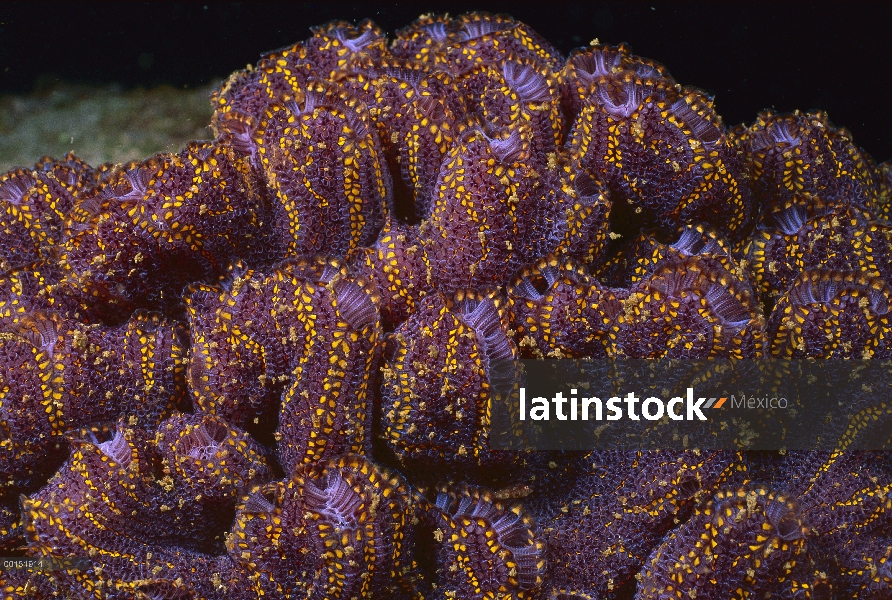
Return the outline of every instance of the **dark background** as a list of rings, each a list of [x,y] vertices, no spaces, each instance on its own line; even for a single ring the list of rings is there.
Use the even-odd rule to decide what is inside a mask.
[[[856,141],[879,161],[892,159],[892,104],[886,87],[892,88],[892,10],[882,3],[839,3],[785,2],[781,3],[619,2],[514,2],[479,0],[475,2],[416,2],[168,3],[0,3],[0,94],[23,94],[59,81],[105,84],[115,82],[127,87],[156,85],[195,86],[223,79],[229,72],[256,61],[259,54],[308,37],[308,27],[337,18],[352,20],[370,17],[390,32],[428,11],[458,13],[473,9],[508,13],[530,25],[565,52],[596,37],[606,43],[628,42],[636,53],[663,62],[680,83],[698,86],[715,95],[717,109],[729,125],[752,120],[757,111],[772,106],[781,111],[818,108],[828,111],[832,121],[851,130]]]

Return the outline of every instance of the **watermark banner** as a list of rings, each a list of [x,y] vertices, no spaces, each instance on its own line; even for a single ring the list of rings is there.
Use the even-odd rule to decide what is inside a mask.
[[[582,450],[628,448],[648,449],[853,450],[889,450],[892,446],[892,361],[810,360],[615,360],[525,360],[491,365],[490,378],[492,386],[490,447],[505,450]]]

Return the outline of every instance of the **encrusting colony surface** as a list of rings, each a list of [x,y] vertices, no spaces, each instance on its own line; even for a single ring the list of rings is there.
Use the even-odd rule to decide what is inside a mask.
[[[602,452],[582,454],[520,453],[490,449],[489,394],[500,384],[490,365],[517,357],[892,359],[892,226],[889,222],[892,166],[877,165],[822,113],[761,113],[751,125],[726,128],[707,94],[678,84],[661,64],[633,55],[627,46],[590,45],[564,57],[529,27],[508,17],[474,13],[453,18],[426,15],[389,38],[373,22],[335,22],[314,28],[310,39],[264,56],[254,67],[234,73],[213,95],[215,138],[129,164],[91,167],[72,154],[0,175],[0,554],[87,558],[78,568],[0,570],[2,598],[295,599],[763,599],[892,598],[892,470],[888,453]]]

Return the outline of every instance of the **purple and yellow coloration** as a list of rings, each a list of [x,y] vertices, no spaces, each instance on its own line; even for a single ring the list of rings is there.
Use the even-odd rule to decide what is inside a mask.
[[[313,29],[310,38],[262,56],[256,65],[235,73],[212,94],[214,139],[122,165],[89,166],[72,154],[0,174],[0,549],[4,554],[87,557],[90,566],[52,571],[0,570],[0,597],[181,600],[284,598],[339,600],[679,598],[886,599],[892,597],[891,469],[888,453],[635,452],[541,453],[490,449],[493,407],[518,386],[515,359],[850,359],[890,359],[892,165],[874,162],[822,113],[760,114],[752,125],[727,129],[707,94],[678,84],[662,64],[596,41],[566,58],[528,26],[504,15],[473,14],[425,15],[389,38],[375,23],[336,21]],[[855,449],[860,431],[891,419],[888,403],[864,408],[851,388],[852,416],[817,432]]]

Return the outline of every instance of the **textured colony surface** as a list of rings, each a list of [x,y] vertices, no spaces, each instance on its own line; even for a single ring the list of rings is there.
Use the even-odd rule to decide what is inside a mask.
[[[434,468],[444,474],[454,471],[468,474],[506,466],[513,458],[509,453],[489,449],[488,438],[490,428],[489,399],[505,392],[500,381],[500,361],[511,361],[518,357],[516,347],[508,335],[501,298],[466,292],[455,295],[454,301],[448,301],[441,292],[426,297],[414,314],[389,337],[385,352],[381,392],[381,418],[382,438],[401,465],[411,471]]]
[[[520,504],[501,501],[488,491],[464,484],[454,484],[419,490],[418,505],[423,530],[419,536],[419,556],[432,562],[438,586],[427,598],[461,598],[478,599],[498,597],[522,599],[534,597],[542,584],[545,567],[545,542],[536,530],[535,523]]]
[[[800,590],[809,590],[809,581],[799,581],[798,574],[810,575],[805,556],[807,527],[799,514],[797,505],[784,496],[763,488],[742,488],[732,491],[719,491],[710,503],[696,510],[695,514],[650,554],[635,598],[672,598],[695,592],[697,597],[719,598],[744,597],[757,593],[760,588],[780,588],[780,597],[796,597]]]
[[[80,324],[54,314],[30,313],[0,336],[0,406],[3,439],[0,451],[0,472],[2,479],[0,502],[4,507],[15,506],[21,494],[36,491],[67,456],[66,432],[83,426],[127,415],[130,425],[154,426],[160,418],[182,403],[185,394],[184,363],[185,349],[181,343],[182,329],[152,314],[138,313],[124,325],[112,327]],[[12,542],[7,536],[14,534],[4,527],[2,539],[5,544]]]
[[[565,57],[528,26],[504,15],[426,15],[390,36],[374,23],[337,21],[313,28],[310,38],[261,57],[257,64],[234,74],[212,94],[214,139],[126,164],[90,166],[71,154],[0,174],[0,554],[46,559],[27,568],[0,570],[0,597],[7,599],[603,600],[892,599],[892,461],[887,453],[847,450],[846,423],[828,423],[821,433],[837,442],[837,452],[636,451],[624,449],[571,453],[494,450],[492,405],[515,389],[515,358],[650,359],[760,358],[885,360],[892,356],[892,162],[878,165],[822,112],[760,113],[750,125],[726,128],[710,95],[675,81],[663,64],[598,41]]]
[[[550,588],[567,588],[599,598],[621,589],[632,581],[650,551],[680,522],[688,517],[694,507],[709,497],[730,478],[737,466],[737,457],[731,453],[658,452],[598,451],[583,457],[576,466],[579,473],[556,507],[548,506],[538,517],[548,543],[548,580]]]
[[[281,263],[271,276],[249,271],[234,275],[222,291],[206,286],[193,290],[188,300],[193,345],[188,377],[196,410],[220,415],[233,424],[251,429],[262,420],[278,424],[274,434],[278,458],[287,473],[300,463],[312,463],[347,452],[362,452],[370,446],[371,404],[369,390],[377,360],[376,343],[380,335],[377,300],[334,259],[318,259],[314,261],[292,260]]]

